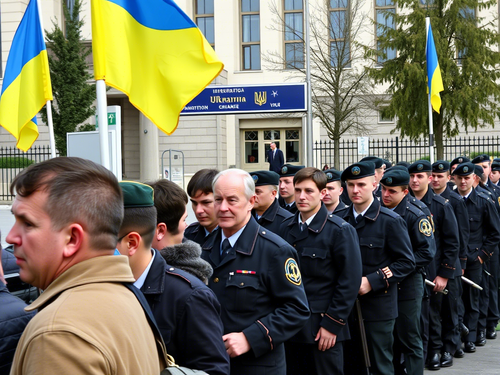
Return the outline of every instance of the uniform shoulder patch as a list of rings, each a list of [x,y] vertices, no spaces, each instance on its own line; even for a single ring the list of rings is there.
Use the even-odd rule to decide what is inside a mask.
[[[444,198],[436,194],[433,196],[433,200],[437,201],[439,204],[444,205],[447,203],[447,200]]]
[[[397,218],[401,216],[399,215],[393,211],[388,209],[385,207],[381,207],[380,209],[380,213],[383,214],[387,214],[385,215],[395,218]]]
[[[295,259],[291,258],[288,258],[285,262],[285,266],[284,264],[286,278],[289,282],[295,285],[301,285],[302,282],[300,270],[297,263]]]
[[[341,227],[343,226],[341,225],[347,224],[343,219],[338,216],[334,214],[328,214],[328,221],[334,223],[336,226]]]
[[[491,193],[490,192],[486,192],[480,191],[482,192],[478,192],[478,197],[482,197],[481,198],[491,202],[491,203],[495,203],[494,202],[491,197]]]
[[[419,231],[426,236],[429,237],[431,236],[433,231],[432,226],[428,219],[425,218],[420,220],[419,223],[418,228],[419,226]]]

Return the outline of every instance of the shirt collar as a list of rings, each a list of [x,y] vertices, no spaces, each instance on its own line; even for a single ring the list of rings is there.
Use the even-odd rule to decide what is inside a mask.
[[[316,212],[315,214],[314,214],[305,221],[305,223],[309,226],[312,221],[317,214]],[[301,215],[299,212],[298,219],[299,227],[302,222],[301,219]]]
[[[223,231],[221,229],[221,244],[227,237],[231,246],[232,247],[234,247],[235,244],[245,228],[246,228],[246,225],[239,230],[231,236],[229,237],[228,237],[225,236]]]
[[[145,281],[153,262],[155,255],[156,251],[152,251],[152,257],[148,265],[144,271],[139,278],[135,281],[133,285],[137,288],[139,289],[143,286]]]
[[[364,216],[369,209],[373,203],[374,202],[374,198],[373,197],[372,201],[368,207],[362,212],[358,214],[355,209],[353,204],[353,214],[355,219],[360,215]]]
[[[209,232],[205,227],[203,227],[205,232],[205,237],[206,237],[212,233],[219,228],[218,227],[217,225],[212,231],[213,232]]]

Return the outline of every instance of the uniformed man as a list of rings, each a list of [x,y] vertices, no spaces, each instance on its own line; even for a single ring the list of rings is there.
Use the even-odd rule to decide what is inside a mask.
[[[398,284],[398,315],[395,326],[395,353],[404,353],[404,362],[407,374],[423,374],[424,368],[424,360],[423,345],[420,330],[420,317],[422,300],[424,293],[424,271],[428,264],[433,260],[435,249],[432,224],[423,212],[410,203],[408,199],[410,176],[407,171],[393,169],[385,172],[380,182],[382,186],[382,205],[400,215],[406,222],[416,264],[416,269]],[[400,357],[398,355],[395,359],[397,369]]]
[[[466,266],[467,256],[467,249],[470,233],[470,229],[467,210],[463,199],[453,190],[449,187],[448,183],[450,180],[450,163],[443,160],[439,160],[432,164],[432,188],[434,193],[449,201],[455,214],[459,230],[459,237],[460,245],[459,256],[455,268],[454,278],[448,280],[447,286],[448,294],[443,295],[442,314],[442,335],[443,345],[445,349],[441,357],[441,367],[450,367],[453,363],[452,355],[458,358],[462,358],[464,354],[461,344],[461,333],[463,325],[463,319],[464,309],[462,299],[462,293],[463,289],[460,276],[463,275]]]
[[[305,167],[290,164],[286,164],[280,169],[279,196],[279,203],[281,207],[293,214],[297,213],[297,208],[294,199],[293,177],[295,173]]]
[[[459,252],[459,245],[458,225],[451,205],[443,198],[435,194],[429,186],[432,178],[431,174],[432,166],[428,160],[419,160],[409,166],[408,170],[410,174],[410,187],[414,196],[425,204],[431,210],[435,233],[436,253],[434,260],[435,274],[428,275],[435,285],[430,298],[429,333],[427,367],[432,370],[441,368],[441,355],[448,357],[450,352],[455,352],[455,347],[444,348],[442,338],[442,298],[443,294],[439,293],[447,287],[448,280],[454,278]],[[458,318],[454,318],[455,326],[458,326]],[[457,310],[454,317],[458,316]]]
[[[490,182],[493,184],[498,186],[498,182],[500,179],[500,160],[495,162],[496,158],[491,165],[491,171],[489,177]]]
[[[307,374],[343,374],[343,341],[350,339],[347,320],[357,296],[361,282],[362,268],[357,234],[353,227],[337,216],[328,213],[326,206],[321,201],[326,191],[328,171],[324,173],[318,169],[308,167],[297,172],[294,177],[295,200],[299,211],[292,217],[284,221],[280,229],[280,236],[293,246],[299,255],[304,286],[312,315],[301,331],[285,344],[287,363],[287,373],[300,375]],[[334,181],[338,189],[339,181]]]
[[[464,156],[459,156],[457,157],[451,161],[450,166],[450,172],[451,176],[450,177],[450,181],[448,182],[448,186],[453,190],[457,189],[456,188],[453,172],[456,167],[460,164],[466,162],[470,162],[470,159]]]
[[[213,187],[215,202],[215,209],[221,230],[203,245],[202,258],[208,261],[214,269],[214,273],[208,284],[218,297],[222,307],[221,317],[224,325],[224,340],[227,352],[231,358],[231,374],[245,375],[266,374],[286,374],[284,342],[294,336],[306,322],[310,314],[297,261],[297,252],[279,236],[261,227],[250,214],[255,201],[255,185],[252,178],[247,172],[237,169],[230,169],[219,173],[214,180]]]
[[[383,159],[373,156],[368,156],[363,158],[359,161],[369,161],[373,163],[374,163],[375,167],[375,175],[374,175],[376,183],[376,187],[373,193],[380,201],[381,197],[381,190],[380,181],[383,176],[386,166],[383,160]]]
[[[489,196],[482,192],[477,192],[473,187],[473,182],[474,164],[467,162],[459,165],[453,172],[457,186],[457,191],[464,200],[467,208],[470,225],[470,235],[467,256],[467,263],[465,273],[465,277],[480,285],[483,275],[483,269],[482,264],[488,261],[491,256],[498,250],[498,244],[500,240],[500,220],[494,203]],[[465,351],[471,353],[476,351],[475,342],[477,338],[477,327],[479,315],[479,290],[471,287],[465,283],[463,297],[465,308],[464,324],[471,330],[465,339]]]
[[[214,202],[212,188],[212,183],[219,170],[214,169],[202,169],[195,173],[189,182],[187,188],[187,192],[190,198],[193,210],[198,221],[189,226],[183,234],[186,238],[197,243],[201,246],[207,239],[210,234],[214,233],[218,226],[218,220],[215,214],[214,207]]]
[[[332,213],[337,212],[347,207],[345,203],[340,198],[343,192],[342,184],[340,180],[341,172],[334,169],[329,169],[324,171],[327,178],[326,190],[324,196],[322,200],[326,207],[328,213]]]
[[[375,175],[375,165],[371,162],[359,162],[348,167],[341,175],[341,179],[346,182],[349,196],[353,204],[343,211],[345,220],[356,228],[359,240],[363,266],[363,275],[359,295],[360,304],[365,326],[371,363],[371,373],[389,375],[394,374],[393,361],[393,331],[396,318],[398,314],[397,307],[397,283],[401,281],[415,269],[415,261],[411,247],[411,242],[406,229],[406,224],[402,218],[385,207],[381,207],[379,200],[374,198],[373,192],[376,186]]]
[[[261,226],[277,234],[282,222],[293,215],[288,211],[279,206],[277,198],[278,187],[280,178],[276,172],[270,171],[258,171],[250,173],[255,183],[255,201],[254,208],[252,211],[252,215]]]
[[[123,191],[124,207],[124,219],[120,229],[117,248],[120,253],[128,257],[131,270],[136,280],[134,285],[142,291],[152,311],[161,333],[169,354],[173,356],[177,364],[209,373],[223,375],[229,373],[229,359],[222,340],[223,327],[220,318],[220,305],[214,293],[200,280],[188,273],[170,266],[165,261],[159,251],[151,248],[154,237],[159,234],[156,230],[157,214],[153,199],[154,190],[151,186],[135,182],[123,181],[119,183]],[[171,200],[179,200],[185,206],[188,198],[180,199],[170,195]],[[185,227],[182,227],[178,242],[182,241],[182,233]]]

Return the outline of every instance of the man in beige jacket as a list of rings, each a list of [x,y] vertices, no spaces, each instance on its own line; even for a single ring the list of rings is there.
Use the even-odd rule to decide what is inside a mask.
[[[137,297],[122,283],[134,283],[127,257],[113,255],[123,215],[122,194],[116,178],[106,169],[88,160],[60,157],[30,166],[18,175],[12,183],[11,192],[16,194],[12,209],[16,222],[5,240],[14,245],[14,252],[22,280],[45,290],[26,310],[38,309],[38,313],[29,323],[20,340],[14,358],[11,374],[116,374],[145,375],[158,374],[165,365],[163,356],[159,358],[155,337]]]

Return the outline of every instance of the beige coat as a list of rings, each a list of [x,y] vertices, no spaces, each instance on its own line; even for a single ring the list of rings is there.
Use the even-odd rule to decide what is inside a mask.
[[[154,336],[141,306],[134,294],[120,283],[134,281],[127,258],[123,256],[102,256],[79,263],[67,270],[54,281],[49,286],[26,310],[40,309],[28,325],[19,342],[12,367],[11,375],[60,374],[80,374],[157,375],[165,364],[160,361]]]

